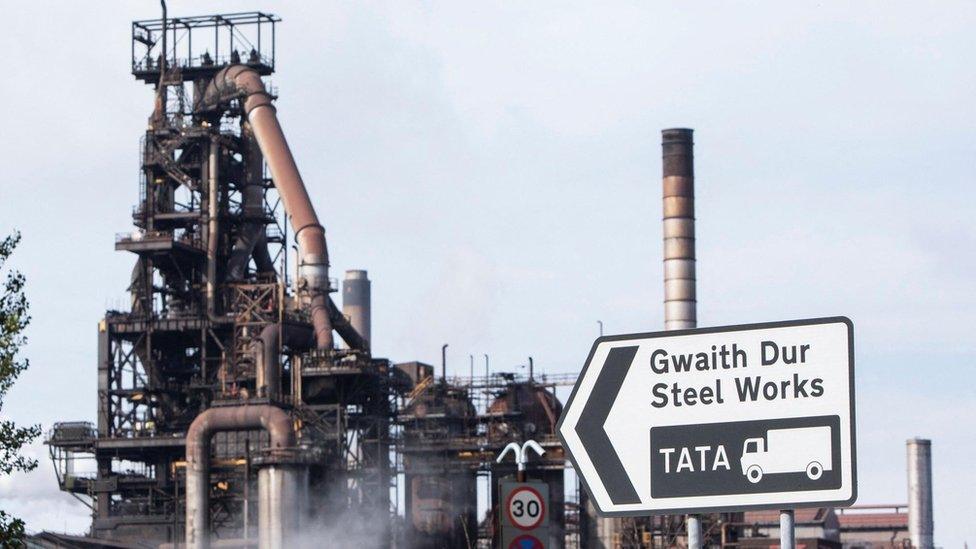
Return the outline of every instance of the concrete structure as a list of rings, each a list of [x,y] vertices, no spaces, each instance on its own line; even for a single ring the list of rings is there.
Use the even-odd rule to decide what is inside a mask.
[[[922,549],[931,549],[933,545],[933,534],[934,528],[931,459],[931,441],[926,439],[914,438],[907,441],[908,502],[909,512],[909,529],[913,546]]]
[[[346,270],[342,291],[343,297],[343,314],[348,318],[351,325],[364,339],[368,343],[371,338],[371,284],[366,270]]]

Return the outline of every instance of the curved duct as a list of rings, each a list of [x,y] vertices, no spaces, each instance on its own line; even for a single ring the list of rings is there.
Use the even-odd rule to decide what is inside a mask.
[[[241,98],[245,115],[268,165],[285,209],[290,218],[300,252],[299,277],[310,295],[311,316],[318,348],[333,348],[332,324],[329,314],[328,254],[324,229],[319,222],[296,164],[276,116],[276,112],[259,74],[251,68],[243,65],[233,65],[223,69],[216,74],[204,93],[197,108],[198,112],[210,109],[234,99]]]
[[[261,332],[257,343],[260,349],[256,354],[257,359],[256,372],[256,388],[258,397],[266,397],[272,399],[278,398],[281,385],[279,365],[280,365],[280,348],[281,344],[300,349],[309,349],[312,345],[312,332],[305,327],[291,324],[274,324],[265,327]]]
[[[245,430],[263,428],[269,433],[271,450],[295,447],[296,441],[291,418],[280,408],[269,405],[242,405],[240,406],[211,408],[199,414],[189,427],[186,436],[186,548],[191,549],[208,549],[210,544],[209,505],[209,474],[211,439],[214,434],[221,431]],[[262,515],[273,517],[273,523],[285,528],[298,518],[284,515],[295,512],[280,505],[275,508],[258,510]],[[262,482],[268,475],[259,475],[259,501],[265,502],[273,489],[273,477]],[[267,533],[279,538],[284,537],[284,532],[274,533]]]

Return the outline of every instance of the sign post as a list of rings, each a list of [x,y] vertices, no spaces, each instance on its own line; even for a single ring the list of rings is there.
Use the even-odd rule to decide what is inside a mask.
[[[509,443],[495,460],[500,463],[510,451],[514,456],[517,466],[517,482],[502,482],[500,486],[501,502],[500,508],[502,529],[501,536],[501,547],[505,549],[545,549],[549,541],[548,520],[548,485],[540,482],[527,482],[526,469],[530,449],[541,456],[546,452],[535,440],[527,440],[521,445],[516,442]]]
[[[605,516],[722,512],[752,509],[790,509],[804,506],[849,505],[856,500],[853,325],[846,317],[817,319],[603,337],[597,339],[561,417],[557,432],[599,513]]]
[[[795,518],[794,511],[791,509],[781,511],[780,516],[780,534],[781,540],[780,549],[795,549]]]

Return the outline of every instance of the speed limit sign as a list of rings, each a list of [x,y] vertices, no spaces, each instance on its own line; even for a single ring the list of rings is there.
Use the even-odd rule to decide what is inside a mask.
[[[509,521],[514,526],[523,530],[531,530],[540,526],[543,522],[546,515],[546,505],[541,493],[536,488],[526,485],[515,488],[509,494],[505,506]]]
[[[547,484],[539,482],[520,482],[502,481],[500,485],[499,500],[499,512],[502,529],[501,547],[519,549],[544,549],[549,546],[549,533],[548,529],[549,515],[549,488]]]

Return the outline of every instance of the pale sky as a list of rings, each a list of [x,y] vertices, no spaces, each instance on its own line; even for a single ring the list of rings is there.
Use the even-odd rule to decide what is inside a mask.
[[[976,305],[976,109],[975,2],[763,2],[507,3],[463,2],[317,3],[237,2],[170,2],[170,16],[258,10],[278,13],[278,113],[330,239],[335,276],[349,268],[367,268],[373,281],[373,346],[381,357],[438,363],[441,343],[449,342],[450,369],[467,373],[468,354],[489,353],[497,369],[512,369],[530,354],[545,372],[578,372],[602,319],[608,333],[648,332],[662,328],[660,129],[677,126],[695,128],[700,326],[840,315],[852,317],[856,328],[859,503],[906,503],[905,440],[916,435],[933,439],[936,544],[948,548],[976,542],[974,388]],[[139,139],[152,106],[151,90],[129,75],[129,21],[159,17],[157,1],[23,2],[5,6],[0,48],[9,77],[2,88],[0,235],[19,228],[25,240],[11,262],[27,275],[34,319],[27,354],[33,364],[5,401],[3,415],[23,423],[95,418],[95,326],[107,307],[122,307],[133,257],[113,250],[113,234],[131,229],[131,208],[137,200]],[[80,531],[89,525],[85,508],[58,490],[43,445],[34,446],[43,463],[36,473],[0,479],[0,507],[26,518],[29,528]]]

